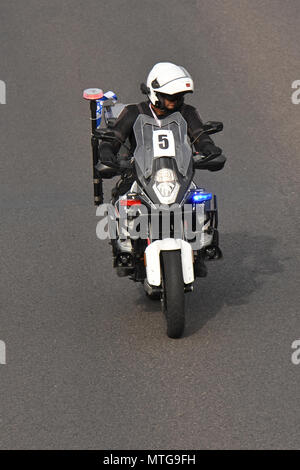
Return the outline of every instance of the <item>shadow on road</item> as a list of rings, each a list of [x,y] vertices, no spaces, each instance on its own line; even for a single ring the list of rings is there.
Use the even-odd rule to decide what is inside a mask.
[[[275,247],[277,240],[269,236],[254,235],[244,232],[221,235],[221,246],[224,256],[223,260],[207,262],[208,274],[207,278],[196,280],[193,293],[186,295],[186,325],[184,338],[194,334],[222,310],[224,305],[244,305],[249,303],[251,294],[257,290],[263,288],[264,282],[263,276],[283,272],[283,267],[276,256]],[[141,288],[136,302],[144,312],[157,314],[161,312],[160,301],[154,301],[147,298]]]
[[[219,313],[224,305],[244,305],[249,303],[251,294],[257,290],[263,288],[264,282],[263,276],[283,272],[283,267],[276,256],[275,246],[277,242],[275,238],[268,236],[254,235],[243,232],[221,235],[221,245],[224,256],[223,260],[208,262],[208,278],[198,279],[195,284],[194,291],[186,303],[186,323],[185,336],[189,336],[195,333],[205,325],[207,321]]]

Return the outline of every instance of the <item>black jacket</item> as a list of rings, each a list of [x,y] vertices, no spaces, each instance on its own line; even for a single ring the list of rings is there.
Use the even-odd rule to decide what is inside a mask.
[[[135,122],[139,114],[144,114],[153,117],[152,111],[149,106],[149,102],[144,101],[138,104],[130,104],[125,107],[114,124],[113,129],[117,137],[124,143],[127,138],[130,140],[130,153],[133,154],[136,144],[133,128]],[[188,136],[192,142],[200,133],[203,127],[203,123],[195,107],[187,104],[183,104],[178,110],[180,112],[187,123]],[[201,153],[205,151],[205,148],[213,147],[214,144],[211,138],[207,135],[204,134],[195,141],[194,146],[197,152]],[[223,167],[226,160],[223,155],[219,155],[216,159],[212,160],[210,169],[215,172]],[[110,144],[104,143],[100,145],[100,159],[101,157],[101,150],[103,145],[103,151],[106,150],[109,144],[115,156],[121,147],[121,143],[115,142]],[[169,113],[161,116],[157,116],[158,119],[162,119],[175,111]]]
[[[130,141],[132,152],[136,146],[133,130],[133,126],[139,114],[144,114],[153,117],[153,115],[148,102],[142,102],[138,104],[131,104],[126,106],[114,124],[114,130],[117,136],[124,142],[128,137]],[[187,122],[188,134],[190,139],[193,140],[201,131],[203,123],[198,113],[194,107],[186,104],[183,104],[178,110]],[[213,143],[209,136],[203,136],[195,142],[195,147],[197,151],[201,151],[203,147],[207,143]],[[158,119],[163,119],[169,114],[165,114],[161,116],[157,116]],[[117,146],[113,149],[116,151]]]

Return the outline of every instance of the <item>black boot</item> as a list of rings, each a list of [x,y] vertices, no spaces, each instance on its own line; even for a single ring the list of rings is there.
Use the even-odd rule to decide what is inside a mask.
[[[219,247],[219,233],[217,229],[214,229],[212,244],[205,249],[205,259],[208,260],[214,260],[221,259],[223,256],[221,249]]]
[[[201,255],[199,255],[196,259],[194,263],[194,273],[195,277],[206,277],[207,275],[207,268],[205,264]]]

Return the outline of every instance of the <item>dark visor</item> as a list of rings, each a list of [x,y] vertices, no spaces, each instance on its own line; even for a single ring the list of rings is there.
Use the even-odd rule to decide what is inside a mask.
[[[181,92],[176,94],[171,95],[163,93],[159,93],[159,94],[161,97],[166,99],[170,101],[177,101],[183,98],[185,92]],[[157,93],[158,95],[158,92]]]

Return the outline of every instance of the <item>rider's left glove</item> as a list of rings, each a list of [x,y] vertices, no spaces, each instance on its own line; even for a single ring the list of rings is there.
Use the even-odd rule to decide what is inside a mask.
[[[222,149],[209,142],[210,143],[206,143],[202,150],[203,155],[207,157],[210,156],[217,156],[221,154],[222,153]]]

